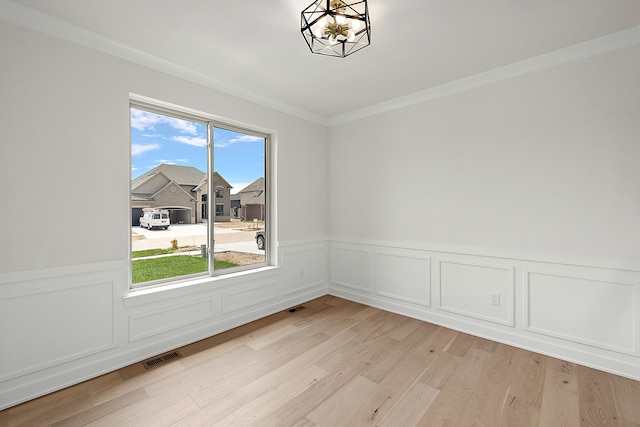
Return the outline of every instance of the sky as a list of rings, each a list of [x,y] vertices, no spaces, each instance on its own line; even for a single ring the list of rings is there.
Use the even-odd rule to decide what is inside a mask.
[[[163,163],[194,167],[203,172],[207,172],[207,129],[206,125],[131,108],[131,145],[132,163],[131,180]],[[214,169],[233,186],[231,193],[235,194],[257,179],[264,176],[264,138],[235,132],[220,128],[214,128]]]

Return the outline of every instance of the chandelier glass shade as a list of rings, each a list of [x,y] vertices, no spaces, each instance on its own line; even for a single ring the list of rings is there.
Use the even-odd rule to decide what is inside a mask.
[[[339,57],[345,57],[369,45],[371,32],[368,9],[366,0],[355,1],[335,0],[317,0],[301,12],[301,32],[310,49],[314,53]]]

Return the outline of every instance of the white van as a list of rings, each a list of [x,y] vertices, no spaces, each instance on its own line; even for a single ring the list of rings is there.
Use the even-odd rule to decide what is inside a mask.
[[[143,213],[143,214],[140,218],[139,223],[140,227],[145,227],[150,230],[153,228],[163,228],[168,229],[170,224],[169,211],[167,210],[151,210]]]

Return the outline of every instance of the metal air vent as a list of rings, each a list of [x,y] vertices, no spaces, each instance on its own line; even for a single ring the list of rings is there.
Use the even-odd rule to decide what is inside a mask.
[[[306,307],[303,306],[302,305],[298,306],[295,307],[291,308],[290,308],[286,310],[287,312],[292,313],[297,312],[306,308]]]
[[[147,369],[153,368],[165,363],[171,360],[182,357],[182,355],[176,351],[160,356],[155,357],[146,361],[142,362],[143,366]]]

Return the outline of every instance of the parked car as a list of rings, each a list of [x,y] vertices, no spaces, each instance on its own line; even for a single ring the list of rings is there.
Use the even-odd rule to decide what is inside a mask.
[[[140,227],[145,227],[150,230],[153,228],[161,228],[168,229],[170,224],[169,214],[169,210],[151,210],[143,213],[139,221]]]
[[[266,245],[265,231],[258,231],[255,236],[256,242],[258,249],[263,250],[265,249]]]

